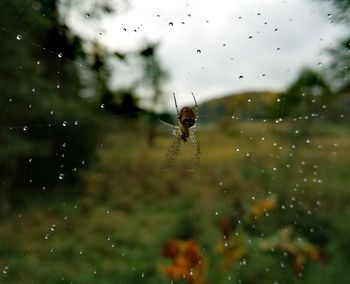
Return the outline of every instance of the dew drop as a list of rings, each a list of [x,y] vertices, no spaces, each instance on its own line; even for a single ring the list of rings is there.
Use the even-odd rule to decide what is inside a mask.
[[[66,122],[68,121],[63,121],[62,126],[66,127],[68,123]]]
[[[239,79],[243,79],[243,76],[241,75],[240,74]]]
[[[199,50],[198,48],[197,53],[200,54],[201,52],[200,48]]]
[[[28,130],[28,126],[23,126],[23,131],[27,131]]]
[[[74,124],[75,125],[77,126],[79,123],[78,121],[75,121]]]
[[[22,36],[21,35],[17,35],[16,38],[17,40],[21,40],[22,38]]]
[[[64,174],[62,173],[60,173],[58,178],[61,180],[65,179],[64,178]]]
[[[169,26],[173,26],[173,22],[169,22]]]
[[[58,55],[59,58],[62,58],[63,56],[62,52],[61,54],[60,52]]]

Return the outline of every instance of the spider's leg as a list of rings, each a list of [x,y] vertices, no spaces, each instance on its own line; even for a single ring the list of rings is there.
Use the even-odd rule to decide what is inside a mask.
[[[190,138],[193,143],[195,146],[196,152],[195,157],[196,163],[196,167],[198,167],[200,162],[200,152],[201,152],[200,148],[200,144],[196,137],[195,136],[193,132],[191,133],[190,134]]]
[[[195,104],[195,110],[196,120],[198,117],[198,108],[197,101],[196,100],[193,92],[190,93],[192,94]]]
[[[178,117],[178,119],[180,115],[177,104],[175,93],[173,93],[175,105],[176,107]]]
[[[181,135],[180,134],[179,126],[173,125],[164,121],[161,120],[162,123],[167,126],[171,128],[172,128],[172,134],[175,136]]]
[[[160,120],[161,122],[162,123],[167,126],[172,128],[176,128],[176,126],[166,122],[162,120]]]
[[[167,166],[166,170],[168,170],[173,166],[175,159],[180,147],[181,143],[181,136],[179,135],[177,135],[174,140],[172,145],[171,146],[171,147],[166,155],[167,162]]]

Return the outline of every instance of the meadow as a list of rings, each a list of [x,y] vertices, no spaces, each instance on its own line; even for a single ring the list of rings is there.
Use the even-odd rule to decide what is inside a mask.
[[[303,121],[233,121],[222,125],[199,125],[197,135],[201,145],[201,166],[192,171],[194,162],[194,147],[190,144],[182,145],[173,169],[166,171],[164,155],[173,141],[168,128],[159,125],[153,147],[148,146],[142,128],[124,121],[109,121],[109,135],[100,139],[98,151],[89,168],[78,171],[82,181],[73,187],[59,187],[52,193],[39,188],[25,197],[21,204],[0,221],[0,283],[305,283],[350,283],[349,262],[350,175],[350,132],[348,126],[331,124],[319,120],[311,123]]]

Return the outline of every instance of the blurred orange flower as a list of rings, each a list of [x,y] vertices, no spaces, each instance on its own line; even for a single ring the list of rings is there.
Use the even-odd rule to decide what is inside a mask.
[[[249,217],[252,218],[257,218],[267,211],[270,210],[274,209],[277,205],[277,200],[276,196],[273,195],[265,199],[259,200],[254,203],[249,210]]]
[[[176,240],[169,240],[164,245],[162,253],[164,257],[170,258],[174,261],[172,265],[165,265],[161,266],[161,269],[170,279],[175,280],[183,279],[187,281],[187,283],[194,284],[201,284],[205,283],[206,265],[206,261],[202,253],[200,248],[195,241],[191,240],[186,241]]]
[[[303,271],[306,258],[308,257],[314,260],[320,261],[324,260],[320,250],[316,246],[305,240],[301,238],[297,238],[294,236],[294,232],[292,228],[288,227],[282,229],[276,233],[265,240],[260,242],[260,246],[262,250],[268,251],[273,250],[279,250],[287,252],[294,257],[294,268],[297,275]]]
[[[242,259],[243,257],[247,255],[248,251],[246,246],[247,238],[245,234],[243,233],[238,234],[240,235],[236,235],[226,240],[225,238],[217,245],[216,250],[221,256],[222,254],[222,262],[224,269],[228,269],[231,265]]]

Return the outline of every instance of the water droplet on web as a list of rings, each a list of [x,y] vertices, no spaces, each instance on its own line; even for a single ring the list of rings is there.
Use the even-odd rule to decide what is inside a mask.
[[[249,39],[253,39],[253,36],[249,36]]]
[[[274,31],[277,32],[278,30],[278,28],[275,28]]]
[[[58,55],[59,58],[62,58],[63,56],[62,52],[61,54],[60,52]]]
[[[59,83],[56,87],[58,90],[60,88],[60,84]]]
[[[66,127],[67,125],[67,121],[63,121],[62,126]]]
[[[65,179],[64,178],[64,174],[62,173],[60,173],[58,178],[61,180]]]
[[[197,53],[200,54],[201,52],[200,48],[199,50],[198,48]]]
[[[22,38],[22,36],[21,35],[17,35],[16,38],[17,40],[21,40]]]
[[[80,122],[76,121],[75,120],[74,125],[78,125],[79,123]]]
[[[34,88],[32,88],[32,92],[35,93],[36,89]]]
[[[23,126],[23,131],[27,131],[28,130],[28,126]]]
[[[90,14],[88,13],[84,16],[87,18],[91,17],[90,16]]]
[[[243,79],[243,76],[241,75],[240,74],[239,79]]]
[[[103,105],[102,103],[100,107],[103,109],[104,109],[105,105],[104,107],[104,103]]]
[[[169,26],[173,26],[173,22],[169,22]]]

